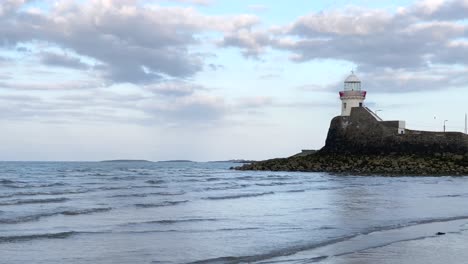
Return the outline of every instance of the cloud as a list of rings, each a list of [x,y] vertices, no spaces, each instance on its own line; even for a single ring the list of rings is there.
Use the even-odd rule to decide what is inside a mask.
[[[270,36],[267,32],[259,31],[254,31],[251,29],[242,28],[242,29],[226,34],[223,38],[218,44],[222,47],[237,47],[241,49],[242,53],[245,57],[258,58],[261,54],[265,52],[266,47],[270,44]]]
[[[145,87],[145,89],[155,94],[159,95],[175,97],[179,97],[191,95],[198,90],[207,90],[200,85],[198,85],[191,83],[179,81],[173,81],[171,82],[163,82],[151,85]]]
[[[361,69],[384,68],[402,69],[415,68],[428,68],[432,62],[448,64],[453,62],[446,53],[453,54],[461,52],[457,48],[450,44],[451,41],[464,37],[468,28],[466,24],[460,21],[434,21],[423,11],[389,13],[388,11],[356,9],[344,10],[311,14],[300,18],[289,26],[283,28],[285,37],[276,40],[275,47],[291,51],[296,55],[291,58],[298,61],[302,61],[318,59],[330,59],[344,60],[356,63]],[[446,1],[442,4],[437,1],[430,9],[432,15],[443,7],[460,5],[461,1]],[[424,6],[431,6],[427,2]]]
[[[425,0],[423,1],[417,2],[414,6],[410,8],[409,12],[411,12],[418,16],[428,19],[447,20],[460,20],[468,18],[468,1],[464,0]]]
[[[255,97],[249,97],[239,98],[237,103],[237,107],[242,109],[243,108],[250,108],[269,107],[273,105],[274,101],[273,97],[265,96],[257,96]]]
[[[377,10],[369,10],[358,8],[349,8],[344,10],[315,13],[301,17],[285,29],[287,33],[307,37],[329,36],[338,35],[344,36],[351,35],[361,36],[385,32],[386,28],[392,23],[392,16],[385,11]]]
[[[380,91],[389,91],[402,92],[421,89],[424,85],[427,89],[439,89],[445,80],[448,86],[455,87],[462,85],[459,81],[453,81],[455,76],[463,73],[468,67],[468,46],[466,41],[468,25],[462,20],[468,18],[468,2],[460,0],[442,1],[434,0],[421,2],[393,13],[387,10],[355,8],[355,7],[309,14],[299,18],[291,24],[269,30],[277,36],[270,41],[270,46],[274,49],[291,52],[291,60],[296,62],[317,61],[330,59],[350,62],[356,64],[358,72]],[[438,80],[431,79],[438,75]],[[376,81],[382,81],[378,86]],[[444,70],[440,71],[441,65]]]
[[[252,96],[250,97],[246,97],[238,98],[235,104],[231,106],[235,112],[241,112],[245,110],[257,109],[276,108],[303,108],[326,107],[332,107],[336,106],[336,103],[325,102],[311,101],[307,101],[287,100],[273,97],[269,96]]]
[[[43,52],[39,55],[42,63],[49,66],[63,67],[67,68],[80,69],[87,69],[88,65],[82,62],[80,58],[73,57],[68,54],[60,54],[49,52]]]
[[[437,1],[423,1],[395,12],[382,9],[369,9],[357,7],[350,7],[308,14],[299,18],[287,25],[272,27],[268,29],[258,28],[259,22],[243,28],[229,31],[218,44],[223,47],[236,47],[240,49],[243,55],[247,57],[258,58],[270,48],[290,52],[292,60],[298,62],[329,59],[348,61],[357,64],[359,71],[371,71],[376,68],[407,69],[426,69],[435,63],[447,64],[454,63],[466,64],[465,55],[457,56],[457,54],[467,54],[465,45],[457,45],[453,42],[467,37],[468,27],[462,20],[468,18],[468,12],[464,12],[468,5],[465,0]]]
[[[34,90],[41,91],[60,91],[73,90],[94,89],[100,87],[102,87],[102,83],[96,81],[88,80],[76,80],[60,82],[29,82],[21,81],[21,82],[9,80],[9,81],[0,82],[0,88],[5,89],[15,90],[22,91],[29,91]]]
[[[212,4],[214,2],[211,0],[168,0],[166,1],[174,2],[190,4],[200,5],[205,6]]]
[[[204,56],[191,50],[200,43],[199,35],[208,32],[220,32],[224,34],[250,27],[259,21],[257,17],[249,15],[227,16],[204,16],[192,8],[151,6],[139,5],[137,0],[97,0],[80,2],[61,0],[52,5],[49,11],[33,11],[27,8],[26,1],[11,0],[0,3],[1,13],[0,46],[11,47],[21,43],[46,43],[64,51],[60,53],[39,53],[40,60],[49,65],[71,67],[77,69],[86,69],[85,65],[78,58],[83,56],[95,61],[93,68],[102,78],[115,83],[128,83],[144,84],[161,81],[167,78],[188,78],[204,69]],[[78,57],[71,57],[70,53],[77,54]]]
[[[460,88],[465,87],[468,82],[468,69],[453,69],[449,67],[435,67],[430,69],[418,71],[394,70],[389,69],[382,71],[370,72],[363,76],[364,81],[363,85],[369,90],[377,92],[400,93],[420,91],[441,90],[452,88]]]
[[[208,64],[209,69],[214,70],[212,71],[216,71],[221,70],[226,68],[224,66],[220,64],[215,64],[212,63]]]
[[[222,120],[227,111],[227,108],[223,98],[214,96],[204,95],[196,95],[192,96],[189,96],[177,98],[175,100],[167,101],[154,99],[144,102],[140,105],[142,110],[153,116],[156,120],[174,124],[197,124],[195,123],[204,124],[215,123]]]
[[[167,82],[156,85],[146,86],[139,88],[135,87],[132,92],[113,92],[111,87],[101,87],[90,89],[72,87],[64,93],[60,93],[56,95],[41,93],[37,96],[31,96],[29,91],[34,90],[39,91],[43,90],[64,91],[59,84],[52,86],[45,85],[35,86],[24,84],[10,84],[6,87],[0,83],[0,88],[16,89],[6,92],[9,94],[0,96],[0,115],[4,120],[23,121],[32,121],[62,123],[79,122],[83,123],[96,122],[106,122],[110,123],[121,122],[153,126],[182,125],[208,125],[223,121],[228,112],[229,108],[223,97],[203,94],[208,89],[196,84],[173,82]]]

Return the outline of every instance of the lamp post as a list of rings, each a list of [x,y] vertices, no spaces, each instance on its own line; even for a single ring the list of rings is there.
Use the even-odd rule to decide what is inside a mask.
[[[448,122],[448,120],[444,120],[444,122],[443,131],[446,132],[446,122]]]

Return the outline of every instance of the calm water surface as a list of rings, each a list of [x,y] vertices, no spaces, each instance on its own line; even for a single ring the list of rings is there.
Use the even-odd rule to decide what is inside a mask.
[[[464,252],[468,245],[468,177],[374,177],[340,176],[318,173],[252,172],[230,171],[231,163],[27,163],[2,162],[0,168],[0,263],[271,263],[441,263],[429,253],[439,251],[443,263],[464,263],[468,255]],[[447,236],[434,236],[438,231],[447,232]]]

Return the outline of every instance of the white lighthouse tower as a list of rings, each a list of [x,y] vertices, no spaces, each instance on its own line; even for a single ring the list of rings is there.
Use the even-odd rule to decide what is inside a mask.
[[[352,72],[350,76],[347,77],[344,83],[344,90],[339,92],[342,103],[342,111],[341,116],[350,116],[352,107],[363,107],[363,103],[366,97],[366,91],[361,90],[361,82],[357,76]]]

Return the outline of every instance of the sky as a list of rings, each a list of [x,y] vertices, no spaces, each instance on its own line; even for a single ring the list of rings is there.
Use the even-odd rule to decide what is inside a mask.
[[[308,1],[224,0],[37,0],[1,0],[0,8],[0,160],[19,161],[89,161],[113,159],[133,159],[162,160],[185,159],[200,161],[235,159],[264,159],[290,156],[304,149],[318,149],[323,146],[331,119],[341,111],[338,93],[343,87],[343,80],[354,70],[368,94],[365,104],[386,120],[405,120],[409,129],[441,131],[445,119],[449,131],[464,131],[464,116],[468,109],[468,0],[376,1]]]

